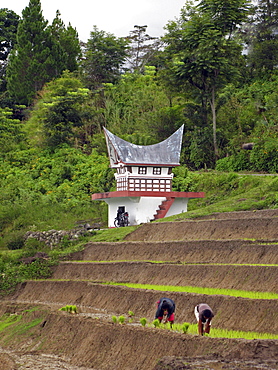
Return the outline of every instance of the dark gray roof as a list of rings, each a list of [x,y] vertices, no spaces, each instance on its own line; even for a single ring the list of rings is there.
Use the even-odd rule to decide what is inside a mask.
[[[173,166],[179,165],[180,155],[184,125],[183,125],[167,139],[157,144],[144,146],[130,143],[118,137],[105,128],[104,129],[111,166],[114,167],[119,161],[127,165],[150,165]]]

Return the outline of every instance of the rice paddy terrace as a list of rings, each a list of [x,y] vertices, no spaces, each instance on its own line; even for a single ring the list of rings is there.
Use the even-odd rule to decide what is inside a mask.
[[[88,243],[82,252],[77,252],[53,268],[53,277],[47,280],[31,281],[21,284],[13,295],[1,299],[0,312],[8,317],[22,317],[20,321],[25,331],[15,324],[1,332],[0,344],[1,348],[0,359],[4,370],[11,369],[76,369],[113,370],[212,369],[278,369],[278,210],[263,210],[215,214],[209,217],[185,221],[151,223],[143,225],[127,236],[125,242],[113,243]],[[176,329],[156,328],[152,323],[156,309],[156,301],[164,296],[172,298],[176,303],[176,324],[190,323],[193,330],[186,334]],[[195,326],[194,305],[207,302],[215,312],[210,336],[199,337]],[[266,333],[266,339],[244,339],[240,332]],[[73,315],[58,309],[67,305],[76,305],[78,313]],[[220,338],[212,335],[220,329],[225,330]],[[113,318],[125,317],[124,323],[113,322]],[[146,317],[147,325],[142,327],[140,320]],[[239,334],[235,337],[228,335],[231,330]]]

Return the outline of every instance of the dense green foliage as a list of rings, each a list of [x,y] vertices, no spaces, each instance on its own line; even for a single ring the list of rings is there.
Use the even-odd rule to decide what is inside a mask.
[[[77,31],[70,26],[65,27],[59,11],[50,26],[43,16],[40,0],[30,0],[29,5],[23,10],[21,18],[7,9],[1,9],[0,21],[4,26],[1,47],[3,92],[0,103],[5,112],[11,106],[13,114],[9,119],[19,119],[24,123],[28,146],[20,126],[11,122],[11,129],[4,128],[15,136],[13,140],[9,136],[7,147],[14,151],[15,142],[22,148],[32,150],[34,145],[55,150],[61,143],[77,148],[90,155],[94,147],[100,155],[107,155],[102,132],[103,125],[126,140],[145,145],[164,140],[180,126],[185,125],[181,162],[192,170],[214,168],[227,171],[244,171],[277,172],[277,29],[277,4],[273,1],[258,1],[256,6],[248,0],[204,0],[196,4],[188,0],[175,21],[169,21],[165,28],[165,35],[160,39],[147,35],[147,26],[135,26],[128,36],[119,38],[94,26],[89,39],[86,43],[79,43]],[[242,149],[243,143],[252,143],[254,150],[247,152]],[[5,79],[9,83],[5,91]],[[26,109],[19,104],[27,105]]]

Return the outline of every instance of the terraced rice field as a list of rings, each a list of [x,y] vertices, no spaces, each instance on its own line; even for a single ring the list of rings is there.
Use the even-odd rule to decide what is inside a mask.
[[[211,369],[278,369],[278,339],[213,338],[213,332],[217,329],[264,333],[278,337],[278,210],[265,210],[254,212],[238,212],[214,215],[208,218],[176,222],[165,222],[145,224],[127,236],[125,241],[120,243],[89,243],[82,252],[75,253],[55,267],[51,279],[42,281],[29,281],[21,285],[12,296],[1,299],[1,314],[22,314],[25,325],[38,319],[39,325],[35,325],[27,332],[12,336],[10,331],[4,331],[0,341],[3,356],[17,367],[26,352],[32,357],[24,363],[30,368],[31,358],[36,359],[35,369],[78,369],[111,370]],[[156,328],[152,324],[156,308],[156,301],[165,295],[176,302],[176,323],[182,325],[185,321],[195,326],[194,305],[205,301],[213,308],[215,315],[212,324],[212,336],[200,337],[196,333],[186,335],[180,331]],[[58,309],[66,305],[77,305],[78,315],[72,315]],[[237,291],[257,292],[256,298],[245,298]],[[112,316],[126,316],[125,324],[113,323]],[[140,323],[140,318],[147,318],[148,325],[144,328]],[[128,311],[134,312],[133,322],[129,322]],[[34,306],[38,308],[30,313],[26,309]],[[128,284],[142,284],[132,289]],[[189,293],[190,288],[198,289],[193,293]]]

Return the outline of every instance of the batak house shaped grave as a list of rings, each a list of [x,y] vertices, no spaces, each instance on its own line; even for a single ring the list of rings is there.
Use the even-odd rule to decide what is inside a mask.
[[[172,191],[173,168],[179,165],[183,131],[184,126],[182,126],[168,138],[160,143],[145,146],[132,144],[120,138],[113,134],[104,127],[104,131],[110,160],[110,166],[116,169],[115,178],[116,178],[117,190],[113,192],[96,193],[92,195],[92,200],[104,200],[108,205],[108,227],[114,227],[114,221],[119,208],[122,212],[128,212],[129,218],[129,225],[137,225],[161,218],[182,213],[187,211],[187,206],[189,198],[204,198],[204,192],[182,192]]]

